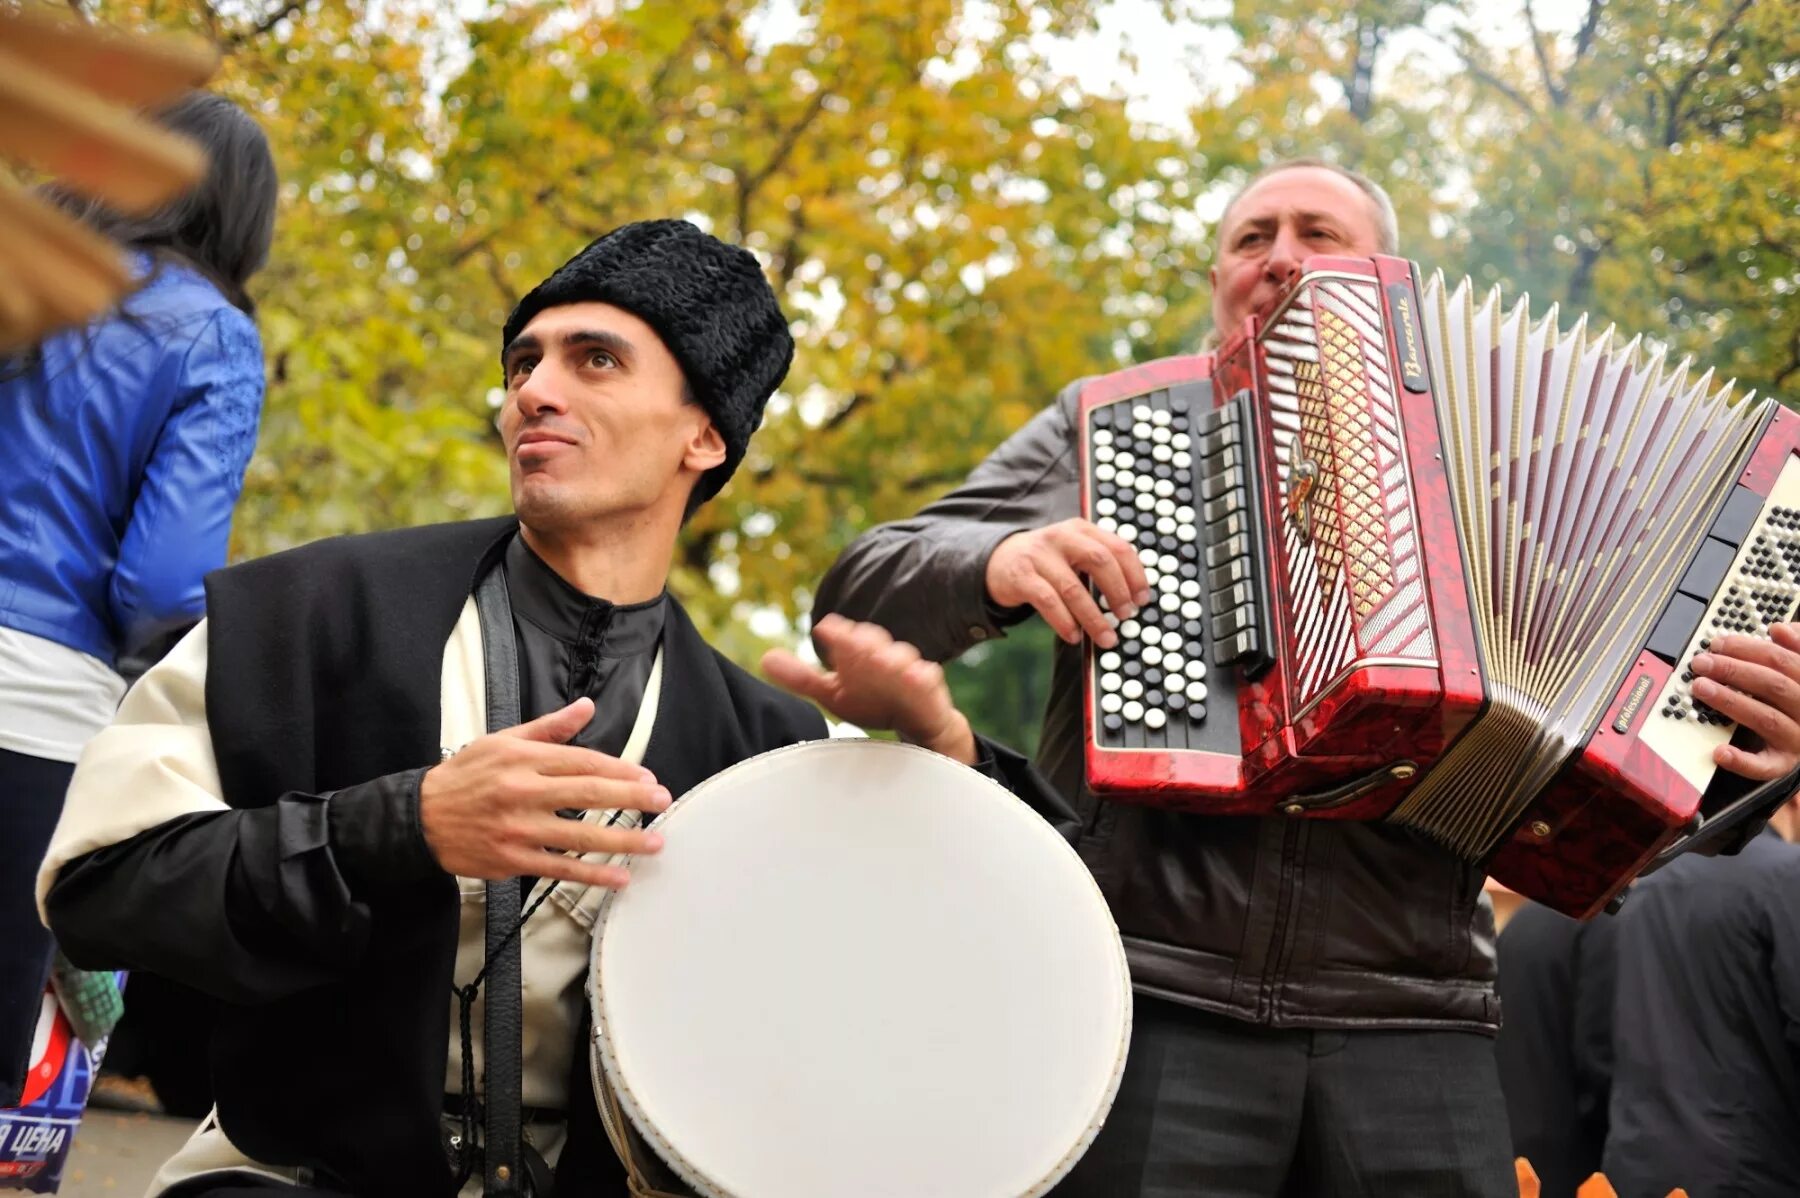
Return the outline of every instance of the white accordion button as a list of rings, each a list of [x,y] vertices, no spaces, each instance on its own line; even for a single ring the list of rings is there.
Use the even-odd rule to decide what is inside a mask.
[[[1177,651],[1181,648],[1183,643],[1181,634],[1174,630],[1163,630],[1160,642],[1164,652]]]
[[[1136,701],[1128,701],[1123,704],[1122,715],[1126,720],[1134,723],[1142,721],[1144,710],[1142,704]]]
[[[1147,566],[1145,569],[1147,584],[1152,587],[1156,586],[1160,577],[1160,573],[1153,568]]]
[[[1157,665],[1162,661],[1163,651],[1154,645],[1146,645],[1142,650],[1140,656],[1147,665]]]
[[[1188,579],[1180,582],[1179,591],[1183,599],[1198,599],[1201,587],[1196,579]]]
[[[1169,463],[1172,458],[1172,453],[1166,445],[1160,444],[1152,446],[1151,455],[1156,462]]]
[[[1122,680],[1118,674],[1111,672],[1104,672],[1100,678],[1100,685],[1103,691],[1110,692],[1119,691]]]
[[[1195,522],[1196,513],[1193,507],[1189,505],[1177,505],[1174,514],[1175,518],[1183,524],[1190,525]]]
[[[1108,463],[1114,461],[1115,455],[1113,449],[1106,445],[1098,445],[1094,447],[1093,455],[1098,462]]]
[[[1147,404],[1137,404],[1132,409],[1132,416],[1134,421],[1142,422],[1147,421],[1151,418],[1152,410]]]
[[[1160,557],[1160,567],[1165,573],[1178,574],[1181,569],[1181,564],[1178,558],[1172,554],[1165,554]]]
[[[1161,664],[1164,670],[1171,676],[1178,675],[1186,663],[1178,652],[1165,650],[1161,659]]]
[[[1112,672],[1118,670],[1122,664],[1122,659],[1116,651],[1108,651],[1101,654],[1099,658],[1099,664],[1104,671]]]
[[[1102,497],[1095,503],[1095,511],[1102,516],[1111,516],[1116,512],[1117,508],[1116,502],[1110,498]]]
[[[1118,630],[1122,637],[1129,640],[1135,640],[1141,633],[1142,627],[1136,620],[1128,619],[1121,624]]]
[[[1108,714],[1116,714],[1121,710],[1123,702],[1117,694],[1108,692],[1101,695],[1099,701],[1099,705],[1102,711]]]
[[[1136,476],[1134,472],[1128,469],[1120,468],[1115,471],[1113,480],[1121,487],[1130,488],[1135,486]]]
[[[1171,422],[1171,414],[1166,410],[1158,409],[1151,413],[1151,420],[1154,424],[1167,427]]]
[[[1102,428],[1095,430],[1092,434],[1092,441],[1096,447],[1110,447],[1113,442],[1113,434],[1111,430]]]
[[[1172,518],[1165,516],[1156,520],[1156,529],[1159,534],[1166,536],[1175,534],[1178,526]]]
[[[1176,488],[1173,482],[1167,479],[1157,479],[1154,488],[1155,494],[1160,498],[1166,499],[1173,496]]]
[[[1117,450],[1113,455],[1111,460],[1116,469],[1123,470],[1130,470],[1135,468],[1137,464],[1136,458],[1130,453],[1123,450]]]
[[[1187,662],[1185,672],[1189,678],[1198,681],[1204,678],[1206,674],[1206,666],[1203,660],[1195,659]]]
[[[1111,516],[1102,514],[1095,522],[1097,526],[1105,531],[1112,532],[1116,532],[1119,527],[1117,523]]]
[[[1207,689],[1204,683],[1196,681],[1189,684],[1185,693],[1190,703],[1203,703],[1207,695]]]
[[[1172,437],[1170,443],[1173,450],[1178,452],[1187,451],[1191,448],[1191,439],[1188,433],[1180,432],[1175,432]]]
[[[1180,541],[1187,542],[1193,541],[1197,535],[1196,530],[1191,523],[1178,523],[1175,535]]]
[[[1161,591],[1167,593],[1178,593],[1180,582],[1178,575],[1159,573],[1159,580],[1156,587]]]
[[[1167,717],[1161,709],[1150,709],[1145,712],[1143,721],[1148,728],[1155,730],[1164,727]]]
[[[1163,611],[1172,613],[1180,610],[1181,604],[1178,595],[1171,593],[1163,593],[1158,600],[1158,605]]]
[[[1149,440],[1152,427],[1148,422],[1139,422],[1133,425],[1132,433],[1134,438],[1140,442],[1145,442]]]
[[[1179,610],[1185,619],[1194,620],[1201,619],[1203,612],[1202,606],[1197,600],[1190,600],[1180,605]]]
[[[1094,470],[1095,478],[1102,482],[1114,481],[1116,475],[1115,468],[1110,464],[1103,462],[1095,466]]]
[[[1145,491],[1141,491],[1134,499],[1135,506],[1142,511],[1148,513],[1154,510],[1156,502],[1154,496]]]
[[[1116,535],[1129,542],[1135,541],[1138,534],[1137,527],[1129,523],[1122,522],[1117,525]]]
[[[1176,468],[1185,470],[1191,467],[1192,461],[1189,452],[1177,451],[1173,455],[1171,464]]]
[[[1159,516],[1168,517],[1174,517],[1176,506],[1172,500],[1165,497],[1157,500],[1155,506],[1155,511]],[[1166,480],[1159,480],[1158,487],[1158,495],[1162,494],[1160,488]]]
[[[1128,700],[1137,699],[1142,696],[1144,689],[1142,683],[1137,679],[1125,679],[1120,688],[1120,693]]]
[[[1159,423],[1152,429],[1151,440],[1158,445],[1167,445],[1171,439],[1171,433],[1165,423]]]
[[[1146,547],[1138,550],[1138,555],[1142,564],[1147,567],[1157,567],[1159,560],[1159,556],[1155,550],[1151,548]]]

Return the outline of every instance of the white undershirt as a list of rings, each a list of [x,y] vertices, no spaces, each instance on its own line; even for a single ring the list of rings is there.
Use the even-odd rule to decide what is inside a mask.
[[[123,679],[101,660],[54,641],[0,626],[0,749],[42,759],[74,763],[89,739],[111,722],[127,687]]]

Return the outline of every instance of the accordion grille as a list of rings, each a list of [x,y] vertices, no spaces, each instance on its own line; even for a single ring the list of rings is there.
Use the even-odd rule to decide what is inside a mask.
[[[1410,480],[1405,463],[1399,408],[1387,362],[1386,334],[1378,292],[1368,281],[1330,276],[1298,291],[1261,337],[1278,488],[1289,512],[1281,533],[1286,609],[1291,613],[1292,656],[1284,661],[1294,708],[1307,708],[1360,660],[1373,656],[1434,665],[1435,644],[1423,587]]]

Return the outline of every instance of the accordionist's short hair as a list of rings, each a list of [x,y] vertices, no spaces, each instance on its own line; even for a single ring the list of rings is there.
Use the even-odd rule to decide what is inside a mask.
[[[1335,173],[1355,184],[1372,202],[1375,212],[1379,253],[1396,256],[1399,251],[1399,238],[1396,213],[1390,197],[1380,185],[1361,173],[1317,157],[1295,157],[1277,162],[1260,170],[1235,192],[1223,211],[1218,223],[1216,236],[1222,235],[1229,212],[1248,190],[1269,176],[1291,169],[1310,167],[1322,169]]]

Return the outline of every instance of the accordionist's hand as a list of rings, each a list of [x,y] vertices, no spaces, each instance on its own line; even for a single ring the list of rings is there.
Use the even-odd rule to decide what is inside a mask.
[[[567,744],[593,717],[593,700],[583,697],[559,710],[523,724],[475,740],[424,774],[420,786],[419,819],[425,840],[441,867],[451,874],[473,878],[544,877],[616,889],[627,884],[625,869],[581,860],[582,854],[652,854],[662,847],[660,834],[603,827],[596,823],[560,818],[557,812],[572,809],[632,809],[654,814],[668,807],[671,797],[646,769],[597,751]]]
[[[1065,641],[1078,644],[1084,633],[1105,649],[1117,645],[1117,634],[1087,588],[1090,579],[1106,599],[1109,610],[1122,621],[1152,599],[1144,567],[1130,543],[1086,520],[1075,518],[1007,537],[993,551],[986,566],[985,583],[989,600],[1003,609],[1030,605]]]
[[[914,646],[895,639],[880,626],[829,614],[816,624],[812,638],[829,657],[834,669],[825,670],[782,650],[770,650],[761,661],[763,671],[771,681],[797,695],[812,700],[840,720],[866,728],[892,730],[906,740],[972,766],[977,759],[974,738],[966,717],[955,707],[939,664],[925,660]]]
[[[1755,753],[1725,744],[1714,751],[1716,765],[1756,780],[1772,780],[1793,771],[1800,762],[1800,623],[1790,622],[1772,625],[1769,639],[1734,633],[1712,638],[1708,652],[1693,657],[1692,668],[1696,676],[1692,689],[1694,697],[1757,734],[1764,743]]]

